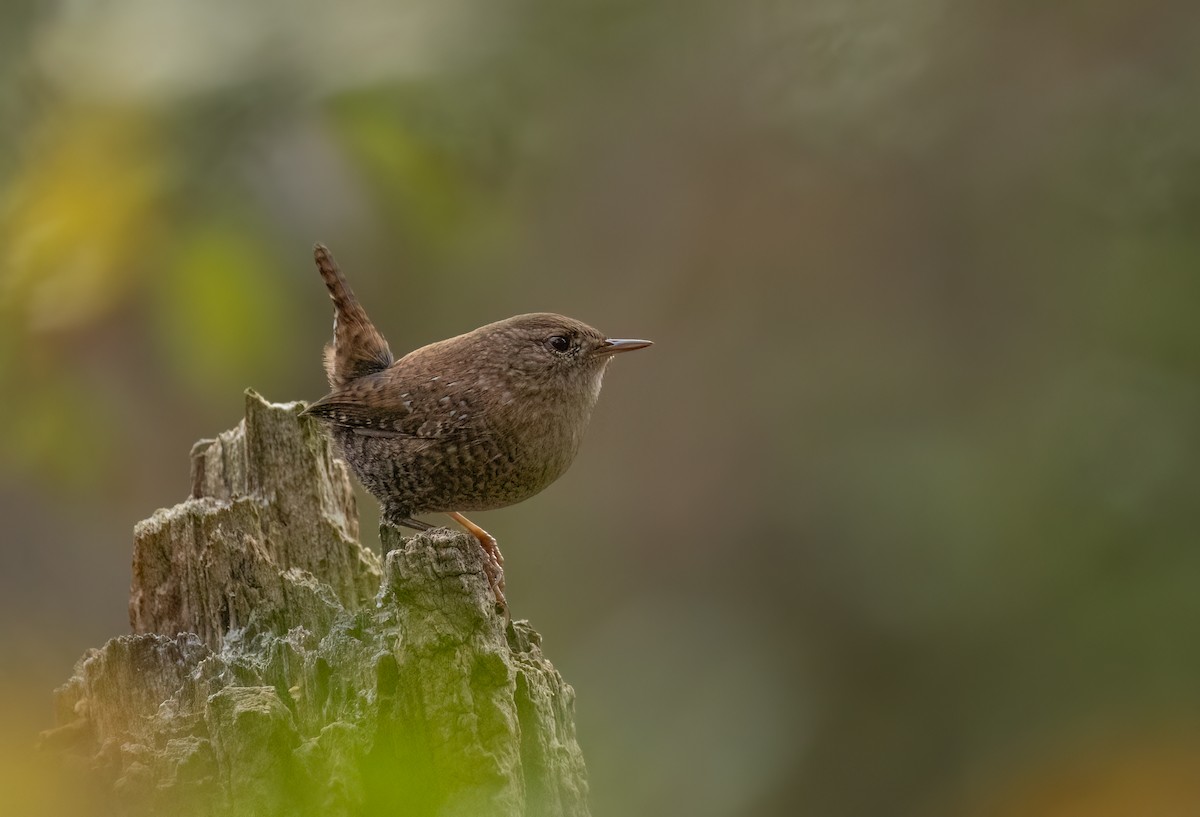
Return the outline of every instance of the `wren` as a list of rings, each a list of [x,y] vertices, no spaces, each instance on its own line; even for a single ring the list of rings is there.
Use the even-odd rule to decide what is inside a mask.
[[[355,296],[327,248],[319,244],[313,249],[316,264],[334,305],[334,339],[325,347],[324,368],[332,391],[302,412],[326,423],[337,450],[367,490],[379,500],[385,522],[422,531],[434,527],[414,517],[428,513],[446,513],[470,532],[483,547],[489,583],[498,603],[505,607],[503,559],[493,537],[461,514],[516,504],[543,490],[565,472],[575,456],[599,394],[604,371],[615,354],[651,346],[650,340],[611,339],[581,321],[548,312],[519,315],[416,349],[397,360]]]

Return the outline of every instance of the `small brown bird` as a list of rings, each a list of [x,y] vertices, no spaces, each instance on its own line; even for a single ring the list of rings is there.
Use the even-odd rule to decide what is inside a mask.
[[[326,247],[317,244],[313,254],[334,305],[334,339],[325,347],[324,366],[332,391],[303,412],[327,422],[337,449],[362,483],[381,503],[385,521],[423,531],[434,527],[413,517],[423,513],[446,512],[478,540],[486,555],[489,581],[498,602],[504,604],[503,558],[493,537],[461,515],[462,511],[488,510],[515,504],[541,491],[565,472],[575,456],[600,391],[604,371],[615,354],[652,345],[646,340],[610,339],[582,322],[553,313],[524,314],[489,324],[470,332],[424,346],[395,361],[385,340],[367,316]]]

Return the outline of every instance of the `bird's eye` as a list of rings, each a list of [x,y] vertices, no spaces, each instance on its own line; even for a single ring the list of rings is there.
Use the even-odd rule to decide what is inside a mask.
[[[571,345],[570,341],[567,337],[557,335],[547,338],[546,345],[554,351],[560,353],[565,353],[569,350]]]

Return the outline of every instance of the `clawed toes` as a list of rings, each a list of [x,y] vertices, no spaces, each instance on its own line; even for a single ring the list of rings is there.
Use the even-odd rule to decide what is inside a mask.
[[[507,614],[507,602],[504,593],[505,586],[504,571],[496,559],[485,550],[484,555],[484,572],[497,603],[503,607]]]

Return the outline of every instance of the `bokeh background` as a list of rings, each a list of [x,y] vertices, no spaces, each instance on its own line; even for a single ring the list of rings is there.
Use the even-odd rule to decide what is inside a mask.
[[[281,401],[323,394],[319,357],[331,311],[309,257],[313,241],[328,242],[396,352],[518,312],[553,309],[658,345],[614,364],[582,455],[568,475],[536,500],[479,518],[504,544],[513,609],[544,633],[546,650],[578,692],[578,721],[598,815],[691,817],[1200,814],[1200,97],[1200,5],[1184,0],[1099,0],[1083,3],[838,0],[485,0],[307,2],[8,0],[0,10],[0,773],[7,814],[66,814],[70,791],[37,775],[28,760],[36,731],[51,725],[50,692],[85,649],[125,631],[132,524],[187,495],[189,445],[238,422],[245,386]],[[374,544],[375,502],[364,498],[365,531]]]

